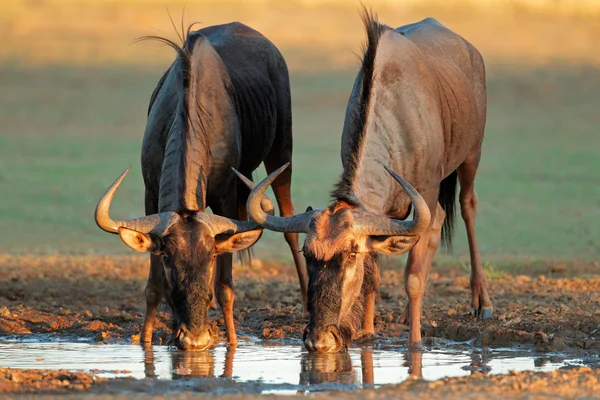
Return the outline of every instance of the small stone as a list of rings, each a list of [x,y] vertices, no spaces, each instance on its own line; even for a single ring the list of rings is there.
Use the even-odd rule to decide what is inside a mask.
[[[559,307],[559,309],[561,313],[565,313],[569,311],[569,307],[563,304],[562,303]]]
[[[457,315],[457,310],[455,309],[448,309],[447,311],[447,315],[449,316],[453,316]]]
[[[99,333],[94,337],[94,339],[95,341],[100,342],[110,337],[110,332],[104,331]]]
[[[135,334],[131,336],[131,343],[135,345],[139,344],[140,342],[141,335],[139,334]]]

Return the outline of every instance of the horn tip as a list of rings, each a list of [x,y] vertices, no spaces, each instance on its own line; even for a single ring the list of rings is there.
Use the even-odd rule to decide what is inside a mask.
[[[287,162],[282,166],[278,169],[278,172],[280,172],[286,169],[290,164],[289,160],[288,162]]]

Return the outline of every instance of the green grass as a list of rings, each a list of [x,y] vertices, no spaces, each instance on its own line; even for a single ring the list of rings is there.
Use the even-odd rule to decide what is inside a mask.
[[[112,66],[83,68],[61,66],[26,67],[16,64],[6,64],[0,68],[0,191],[3,195],[0,204],[0,252],[96,252],[125,253],[129,251],[116,236],[105,234],[96,227],[92,215],[96,202],[110,183],[129,165],[134,166],[114,201],[113,215],[119,219],[143,214],[143,187],[139,163],[141,142],[149,96],[162,70],[158,68]],[[489,102],[488,123],[477,187],[480,202],[477,230],[482,257],[591,258],[600,256],[600,138],[597,94],[600,90],[600,75],[595,68],[568,68],[555,65],[537,69],[491,67],[488,74]],[[295,139],[293,197],[297,211],[301,213],[309,205],[321,207],[329,202],[329,192],[340,172],[339,145],[345,107],[355,74],[354,70],[310,74],[294,73],[292,81]],[[257,257],[291,260],[287,246],[281,235],[267,232],[256,246]],[[454,256],[467,255],[465,232],[459,215]],[[262,168],[255,174],[258,179],[266,176]]]

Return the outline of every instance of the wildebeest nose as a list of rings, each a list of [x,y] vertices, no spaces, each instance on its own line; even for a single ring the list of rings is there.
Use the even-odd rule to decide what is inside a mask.
[[[181,329],[177,331],[174,341],[174,345],[181,350],[204,350],[209,347],[212,343],[212,338],[209,331],[206,329],[197,334],[193,334],[186,329]]]
[[[332,346],[322,342],[318,342],[316,341],[312,338],[307,338],[304,342],[306,349],[311,352],[328,352],[331,348]]]
[[[328,352],[332,351],[336,346],[336,341],[334,335],[328,331],[323,332],[319,332],[314,335],[308,334],[304,340],[304,344],[307,350],[311,352]]]

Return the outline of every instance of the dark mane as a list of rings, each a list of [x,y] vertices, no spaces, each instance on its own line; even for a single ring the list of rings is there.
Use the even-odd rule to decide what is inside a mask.
[[[346,164],[345,168],[340,179],[335,188],[330,195],[338,200],[342,200],[357,206],[359,202],[352,190],[352,182],[354,178],[358,162],[361,144],[365,134],[364,130],[370,101],[372,85],[374,80],[374,72],[376,52],[378,46],[379,40],[384,32],[391,28],[378,22],[377,15],[363,6],[361,17],[367,36],[367,43],[363,45],[363,51],[364,55],[362,61],[361,68],[353,89],[353,94],[359,90],[359,103],[350,118],[352,141],[352,146],[351,157]]]
[[[204,125],[206,119],[207,114],[200,104],[193,105],[198,115],[196,119],[197,124],[194,124],[190,116],[189,104],[187,104],[187,96],[182,94],[188,93],[191,76],[191,55],[196,41],[204,36],[198,32],[191,33],[193,28],[198,22],[191,23],[184,31],[182,16],[181,28],[180,32],[169,15],[174,29],[181,43],[181,45],[165,37],[153,35],[140,37],[133,42],[136,43],[148,40],[152,40],[160,42],[172,48],[177,54],[179,63],[174,65],[170,68],[175,68],[180,95],[179,100],[181,102],[178,108],[179,114],[175,117],[179,118],[181,126],[187,126],[186,122],[194,128],[198,127],[202,133],[206,132],[211,128]],[[152,95],[148,112],[149,112],[153,102],[170,69],[161,77],[154,92]]]

